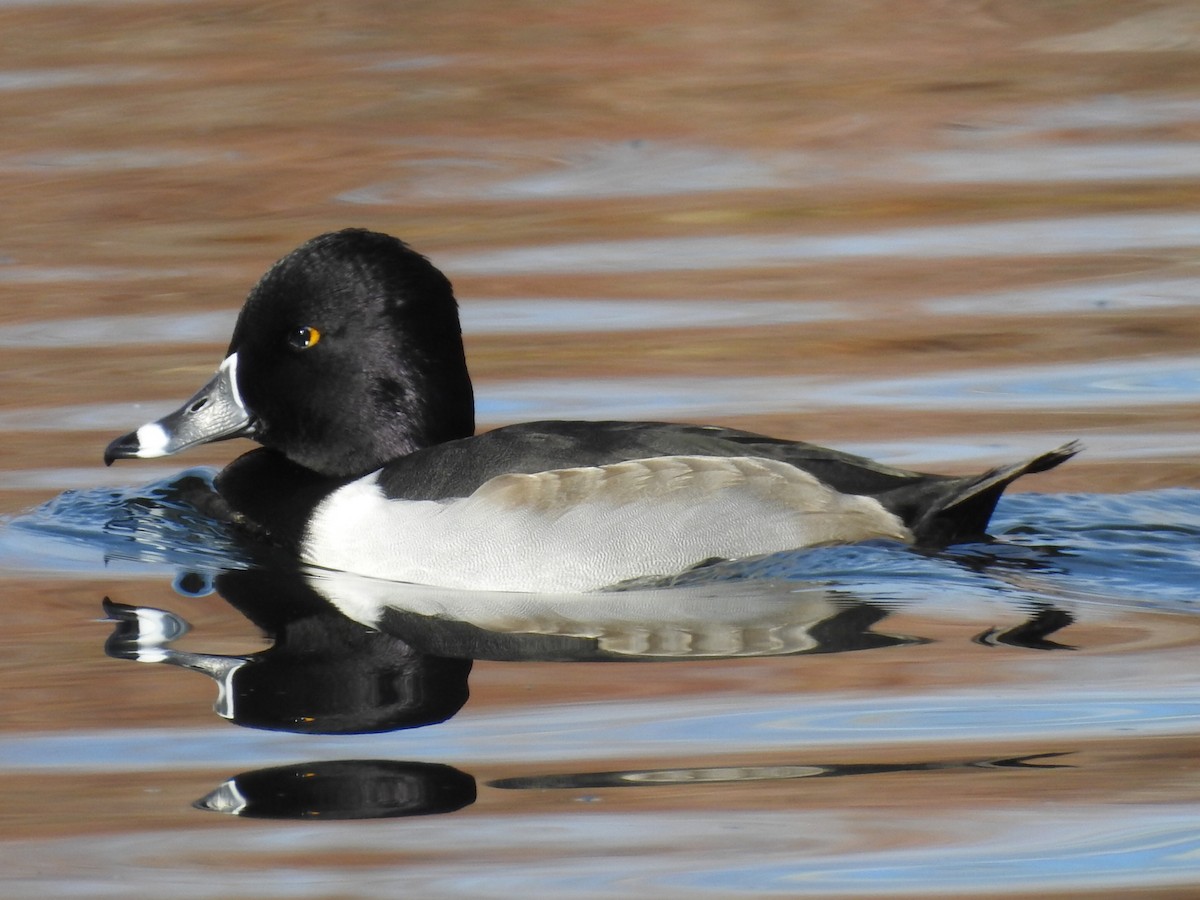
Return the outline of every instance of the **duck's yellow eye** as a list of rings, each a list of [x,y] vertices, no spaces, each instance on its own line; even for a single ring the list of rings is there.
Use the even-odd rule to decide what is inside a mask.
[[[296,329],[290,333],[288,340],[292,347],[301,350],[305,350],[309,349],[317,344],[321,337],[321,333],[317,328],[310,326],[305,326]]]

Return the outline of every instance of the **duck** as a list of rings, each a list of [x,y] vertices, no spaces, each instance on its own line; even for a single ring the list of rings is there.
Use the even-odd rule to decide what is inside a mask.
[[[970,477],[913,472],[833,449],[721,426],[662,422],[561,420],[519,423],[476,434],[474,400],[454,290],[448,278],[425,257],[397,237],[359,227],[317,235],[276,262],[250,291],[235,324],[228,349],[210,381],[175,411],[111,441],[103,460],[160,458],[211,442],[247,437],[261,445],[233,460],[213,481],[220,516],[286,549],[305,565],[393,581],[483,591],[583,593],[674,575],[712,562],[829,545],[885,540],[927,551],[986,538],[986,528],[1000,495],[1015,478],[1055,468],[1080,450],[1077,442]]]

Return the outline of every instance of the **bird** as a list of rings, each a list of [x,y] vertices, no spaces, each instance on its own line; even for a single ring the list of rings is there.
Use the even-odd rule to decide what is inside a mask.
[[[202,444],[245,436],[262,445],[234,459],[213,481],[222,517],[291,551],[303,564],[378,578],[469,590],[582,593],[679,573],[710,562],[826,545],[887,540],[929,551],[983,538],[1001,492],[1018,477],[1055,468],[1080,450],[1076,442],[971,477],[912,472],[837,450],[721,426],[662,422],[561,420],[519,423],[476,434],[473,392],[452,283],[430,260],[394,236],[357,227],[315,236],[276,262],[252,288],[238,317],[227,352],[210,381],[176,411],[111,441],[103,460],[163,457]]]

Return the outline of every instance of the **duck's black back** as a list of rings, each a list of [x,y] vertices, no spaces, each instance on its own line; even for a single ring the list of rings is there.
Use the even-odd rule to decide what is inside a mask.
[[[379,481],[388,498],[411,500],[437,500],[466,496],[490,478],[507,473],[530,473],[581,466],[600,466],[638,459],[668,456],[759,457],[783,461],[807,472],[840,492],[873,495],[924,479],[944,480],[943,476],[929,476],[883,466],[871,460],[801,442],[788,441],[723,427],[646,422],[543,421],[507,426],[469,438],[441,444],[392,461],[384,470]]]

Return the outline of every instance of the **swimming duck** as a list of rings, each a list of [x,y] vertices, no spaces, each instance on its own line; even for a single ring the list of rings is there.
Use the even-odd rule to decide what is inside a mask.
[[[1079,450],[1074,442],[1022,462],[966,477],[916,473],[826,448],[723,427],[646,422],[545,421],[512,425],[475,435],[473,397],[452,284],[431,262],[395,237],[356,228],[316,236],[277,262],[251,291],[238,318],[229,347],[212,380],[175,412],[112,441],[104,459],[163,457],[203,443],[248,436],[262,445],[232,462],[214,482],[226,517],[290,548],[306,563],[385,579],[481,590],[584,592],[639,578],[671,575],[715,558],[737,558],[811,546],[882,539],[933,548],[982,537],[1002,490],[1018,476],[1054,468]]]

